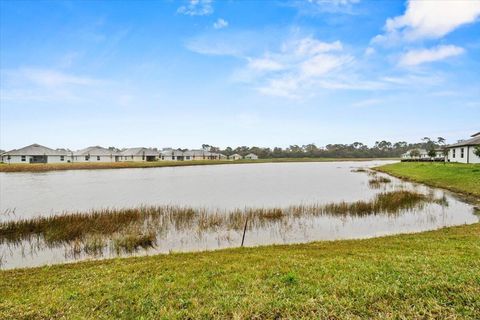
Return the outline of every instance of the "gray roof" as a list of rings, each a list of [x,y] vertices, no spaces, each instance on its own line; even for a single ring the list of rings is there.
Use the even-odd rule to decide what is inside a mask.
[[[87,148],[79,150],[75,152],[74,151],[74,155],[79,156],[84,156],[88,155],[95,156],[105,156],[118,155],[119,153],[115,151],[111,150],[98,146],[92,146]]]
[[[122,151],[118,154],[125,156],[144,156],[142,155],[149,156],[158,156],[160,152],[151,148],[139,147],[135,147],[137,148],[129,148]]]
[[[68,155],[72,153],[64,149],[59,149],[55,150],[38,144],[33,144],[28,146],[27,146],[20,149],[15,149],[4,153],[1,155],[17,155],[21,156],[23,155],[27,156],[58,155]]]
[[[447,146],[447,148],[457,147],[464,146],[480,145],[480,137],[479,133],[472,135],[473,138],[469,139]]]

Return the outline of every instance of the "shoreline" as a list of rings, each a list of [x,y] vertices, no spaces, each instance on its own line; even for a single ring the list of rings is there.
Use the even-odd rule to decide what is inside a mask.
[[[0,172],[43,172],[56,171],[79,170],[91,170],[114,169],[149,168],[174,167],[190,166],[213,165],[236,164],[280,163],[311,162],[346,162],[350,161],[355,162],[361,162],[381,160],[388,161],[390,160],[395,161],[400,158],[268,158],[270,159],[246,160],[202,160],[180,161],[167,161],[145,162],[118,162],[86,163],[32,164],[8,164],[4,163],[0,164]]]
[[[443,189],[457,194],[463,197],[468,201],[473,203],[475,207],[480,205],[480,190],[471,190],[460,185],[453,185],[440,181],[434,179],[434,177],[416,177],[413,172],[405,172],[401,173],[390,164],[382,165],[383,166],[372,167],[371,170],[378,171],[409,182],[424,184],[430,187]],[[448,167],[453,168],[457,167],[462,168],[470,168],[473,170],[480,170],[480,165],[470,164],[463,164],[449,163],[444,166],[442,163],[441,167],[448,168]],[[405,163],[401,162],[393,165],[403,164]],[[433,164],[429,163],[426,163],[427,166]],[[407,166],[414,163],[408,163]],[[476,208],[480,210],[480,206]]]

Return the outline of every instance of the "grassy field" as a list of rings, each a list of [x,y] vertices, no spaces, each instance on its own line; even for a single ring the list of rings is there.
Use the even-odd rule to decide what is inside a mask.
[[[113,319],[163,319],[182,318],[186,319],[233,318],[277,319],[284,318],[359,319],[480,319],[480,223],[429,232],[364,240],[325,242],[296,245],[232,249],[209,252],[180,254],[86,262],[33,269],[23,269],[0,272],[0,319],[78,318]]]
[[[247,160],[246,159],[233,161],[229,160],[207,160],[185,161],[166,161],[144,162],[123,162],[101,163],[87,163],[33,164],[10,164],[0,163],[0,172],[39,172],[59,170],[111,169],[132,168],[172,167],[177,166],[213,165],[226,164],[268,163],[297,162],[320,162],[343,161],[363,161],[380,160],[382,159],[360,158],[275,158],[271,159]],[[395,159],[388,158],[387,160],[393,160]]]
[[[434,163],[412,162],[402,162],[382,166],[375,169],[392,175],[401,178],[423,183],[431,186],[445,188],[453,191],[472,195],[480,198],[480,165],[449,163]]]

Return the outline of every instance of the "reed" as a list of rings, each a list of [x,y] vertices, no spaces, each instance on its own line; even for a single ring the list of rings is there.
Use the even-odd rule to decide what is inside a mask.
[[[145,249],[152,248],[156,245],[156,233],[152,230],[144,233],[142,232],[138,233],[133,231],[128,233],[124,235],[119,235],[113,239],[113,245],[114,251],[118,254],[123,252],[127,253],[131,253],[136,251],[141,248]]]
[[[383,185],[387,184],[391,182],[391,179],[390,179],[386,177],[379,176],[375,176],[375,177],[369,180],[369,186],[372,188],[378,189],[379,188]]]
[[[261,228],[277,222],[286,221],[291,218],[314,217],[323,215],[340,216],[361,216],[383,214],[397,214],[405,210],[411,210],[419,208],[428,203],[435,203],[447,206],[446,199],[435,199],[433,195],[427,195],[410,191],[403,190],[380,193],[370,201],[345,202],[325,204],[299,205],[282,208],[254,208],[238,209],[229,211],[217,210],[209,211],[204,208],[196,208],[173,206],[145,206],[128,209],[108,209],[91,211],[87,213],[77,213],[27,219],[0,223],[0,243],[17,243],[22,240],[43,239],[46,245],[51,246],[82,240],[85,252],[95,254],[106,246],[105,238],[114,239],[114,249],[127,251],[141,247],[145,248],[154,245],[155,236],[168,230],[183,231],[190,230],[202,233],[218,230],[228,230],[241,231],[244,226],[245,218],[249,219],[249,228]]]

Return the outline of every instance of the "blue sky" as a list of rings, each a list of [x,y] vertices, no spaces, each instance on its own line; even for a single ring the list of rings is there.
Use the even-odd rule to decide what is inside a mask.
[[[376,1],[354,0],[236,1],[203,0],[185,1],[132,1],[95,1],[0,1],[0,149],[10,149],[36,142],[52,147],[82,148],[91,145],[115,146],[198,147],[203,143],[224,147],[241,145],[278,146],[313,143],[317,144],[363,142],[370,144],[382,139],[415,142],[426,136],[444,136],[449,143],[467,137],[480,129],[480,1]]]

